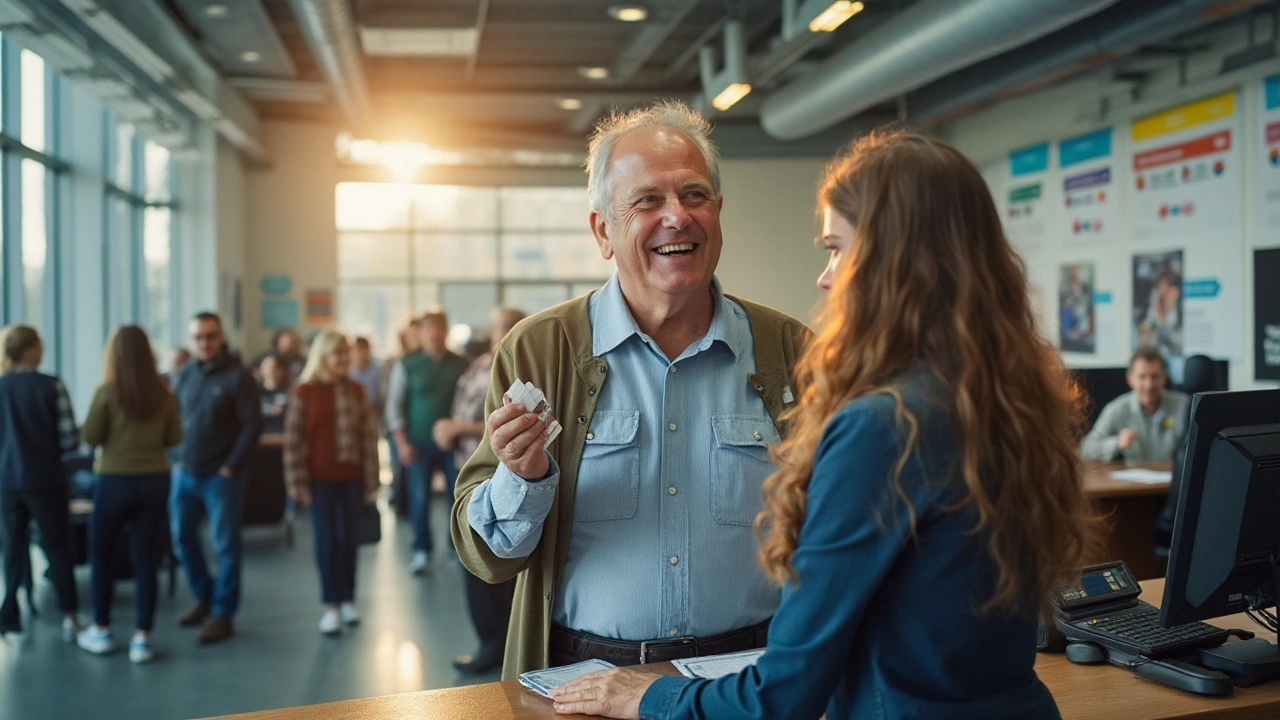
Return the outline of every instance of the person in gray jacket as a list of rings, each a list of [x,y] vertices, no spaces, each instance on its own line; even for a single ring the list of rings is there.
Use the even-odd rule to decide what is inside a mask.
[[[1131,391],[1120,396],[1104,407],[1095,424],[1082,443],[1081,454],[1084,459],[1105,462],[1119,458],[1134,462],[1171,462],[1179,439],[1185,433],[1185,409],[1189,400],[1184,393],[1166,389],[1168,375],[1165,360],[1154,347],[1140,347],[1133,353],[1126,376]]]

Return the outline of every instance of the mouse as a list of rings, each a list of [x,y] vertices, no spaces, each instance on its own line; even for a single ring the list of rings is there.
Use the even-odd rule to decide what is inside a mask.
[[[1096,664],[1104,662],[1106,659],[1104,649],[1097,644],[1086,642],[1069,643],[1066,648],[1066,655],[1069,661],[1079,664]]]

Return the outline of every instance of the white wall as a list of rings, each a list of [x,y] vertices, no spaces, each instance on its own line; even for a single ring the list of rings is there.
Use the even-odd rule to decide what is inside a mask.
[[[273,121],[262,124],[264,141],[271,158],[271,166],[245,173],[246,246],[244,291],[246,331],[245,346],[250,357],[267,348],[270,332],[261,328],[262,277],[281,274],[292,276],[291,298],[298,301],[301,315],[303,295],[307,289],[336,289],[338,280],[335,216],[335,185],[344,180],[388,180],[381,172],[340,167],[335,155],[336,128],[319,124]],[[725,246],[718,274],[727,292],[775,307],[807,321],[818,296],[815,280],[826,258],[814,249],[814,190],[824,159],[792,160],[726,160],[722,166],[722,182],[726,201],[723,219]],[[439,171],[424,174],[417,181],[485,185],[582,185],[585,193],[585,177],[579,169],[540,171]],[[302,324],[304,337],[319,328]]]
[[[216,267],[217,308],[222,319],[229,344],[234,348],[244,348],[246,340],[244,306],[244,289],[247,259],[246,244],[246,181],[243,161],[238,152],[223,139],[217,137],[214,163],[216,170],[215,201],[217,262]],[[237,285],[240,289],[237,301]]]
[[[1244,149],[1244,196],[1240,207],[1243,238],[1223,242],[1219,252],[1235,254],[1244,263],[1241,277],[1223,278],[1224,282],[1240,282],[1242,303],[1228,311],[1243,317],[1244,344],[1240,352],[1218,353],[1214,357],[1231,357],[1231,389],[1270,386],[1254,380],[1253,249],[1278,245],[1280,240],[1257,230],[1257,176],[1262,167],[1262,78],[1280,72],[1280,60],[1274,60],[1220,77],[1221,57],[1243,50],[1248,41],[1244,28],[1237,25],[1210,37],[1208,49],[1192,56],[1186,68],[1186,81],[1183,85],[1176,68],[1158,71],[1139,87],[1135,98],[1115,84],[1093,77],[1012,99],[943,127],[941,134],[983,168],[1001,167],[1006,176],[1009,151],[1044,141],[1054,142],[1052,167],[1056,166],[1056,141],[1113,125],[1115,129],[1114,167],[1120,168],[1119,190],[1125,192],[1132,175],[1125,169],[1129,159],[1127,143],[1130,121],[1234,88],[1240,91],[1237,113],[1241,120],[1238,141]],[[1113,293],[1117,332],[1111,353],[1104,355],[1065,354],[1072,366],[1123,366],[1127,361],[1130,345],[1128,314],[1132,307],[1131,258],[1134,248],[1127,222],[1122,222],[1118,239],[1106,246],[1086,251],[1065,249],[1060,238],[1050,235],[1045,249],[1024,254],[1043,306],[1046,334],[1057,338],[1056,286],[1059,263],[1092,259],[1099,268],[1099,289]],[[1113,279],[1103,288],[1103,275]]]

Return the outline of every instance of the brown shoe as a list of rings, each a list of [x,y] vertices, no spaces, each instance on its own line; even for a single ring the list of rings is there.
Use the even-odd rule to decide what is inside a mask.
[[[218,642],[226,639],[232,636],[234,632],[232,624],[229,619],[213,614],[201,629],[197,637],[201,643],[209,644]]]
[[[192,605],[179,619],[180,626],[191,627],[200,625],[209,615],[211,611],[209,604],[203,602],[199,602]]]

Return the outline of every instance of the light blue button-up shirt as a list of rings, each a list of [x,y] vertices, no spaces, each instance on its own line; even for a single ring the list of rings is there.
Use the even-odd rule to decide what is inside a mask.
[[[761,485],[772,470],[766,447],[780,439],[763,403],[746,380],[756,369],[750,324],[743,308],[725,298],[714,282],[715,312],[708,332],[671,362],[636,324],[627,307],[616,276],[589,301],[594,354],[609,361],[611,378],[603,386],[586,439],[574,500],[574,520],[566,563],[553,609],[553,620],[566,627],[604,637],[635,641],[687,636],[705,637],[759,623],[772,616],[780,596],[759,567],[752,523],[762,504]],[[547,479],[529,484],[500,464],[494,477],[475,491],[468,509],[469,523],[499,557],[525,557],[536,548],[560,475],[553,462]]]

